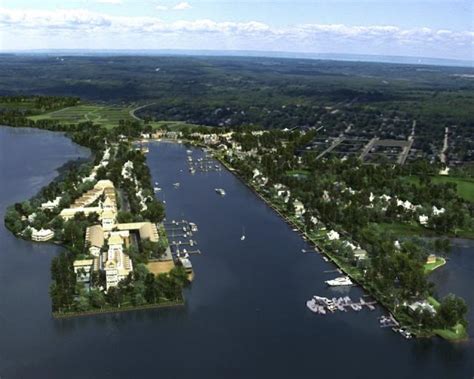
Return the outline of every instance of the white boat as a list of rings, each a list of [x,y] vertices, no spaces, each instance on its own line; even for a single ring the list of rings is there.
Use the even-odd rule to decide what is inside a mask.
[[[175,183],[172,185],[176,188],[179,188],[180,184],[179,182]]]
[[[197,225],[194,223],[190,222],[189,225],[191,229],[191,231],[196,232],[198,231]]]
[[[315,313],[319,313],[319,308],[315,301],[312,299],[313,300],[308,300],[306,303],[306,305],[311,311]]]
[[[190,150],[186,150],[187,155],[188,154],[192,154],[192,151]]]
[[[158,192],[162,190],[160,187],[154,187],[154,192]]]
[[[325,281],[326,284],[330,286],[352,286],[353,284],[349,277],[345,276],[341,277],[339,277],[334,279]]]
[[[333,305],[333,301],[325,297],[315,296],[317,295],[313,296],[314,301],[317,303],[325,306],[329,306]]]
[[[222,196],[225,196],[226,194],[225,190],[221,188],[215,188],[215,191]]]
[[[241,239],[241,241],[245,240],[246,236],[245,235],[245,231],[243,227],[242,235],[240,239]]]

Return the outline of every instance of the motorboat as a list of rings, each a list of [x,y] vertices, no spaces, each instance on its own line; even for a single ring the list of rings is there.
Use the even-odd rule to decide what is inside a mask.
[[[221,188],[215,188],[215,191],[222,196],[225,196],[226,194],[225,190]]]
[[[345,276],[344,276],[333,279],[325,281],[326,284],[330,286],[352,286],[353,284],[349,277]]]

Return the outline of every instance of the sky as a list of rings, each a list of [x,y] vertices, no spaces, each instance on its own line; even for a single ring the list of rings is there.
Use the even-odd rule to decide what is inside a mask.
[[[246,0],[44,0],[0,0],[0,51],[48,49],[141,49],[241,50],[341,54],[360,54],[444,58],[474,61],[474,0]]]

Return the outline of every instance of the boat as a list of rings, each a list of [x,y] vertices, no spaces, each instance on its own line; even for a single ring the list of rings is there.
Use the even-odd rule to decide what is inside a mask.
[[[176,188],[179,188],[180,184],[179,182],[175,183],[172,185]]]
[[[337,306],[333,304],[329,305],[328,304],[327,308],[330,312],[334,313],[337,309]]]
[[[400,334],[407,339],[411,339],[412,337],[411,333],[401,328],[400,327],[399,332]]]
[[[344,277],[339,277],[334,279],[325,281],[326,284],[330,286],[352,286],[353,284],[353,282],[346,276],[342,276]]]
[[[190,150],[186,150],[187,155],[188,154],[192,154],[192,151]]]
[[[189,226],[190,226],[192,232],[197,232],[198,230],[198,228],[196,224],[191,222],[189,222]]]
[[[225,190],[221,188],[215,188],[215,191],[222,196],[225,196],[226,194]]]
[[[319,313],[319,308],[315,301],[313,299],[306,301],[306,305],[312,312],[316,313]]]
[[[357,304],[353,303],[349,305],[351,306],[350,307],[355,311],[358,311],[362,308]]]
[[[154,192],[158,192],[162,190],[160,187],[154,187]]]
[[[241,241],[245,240],[246,236],[245,235],[245,231],[243,227],[243,230],[242,235],[240,239],[241,239]]]
[[[317,303],[325,306],[329,306],[333,305],[333,301],[325,297],[315,296],[317,295],[313,296],[314,301]]]

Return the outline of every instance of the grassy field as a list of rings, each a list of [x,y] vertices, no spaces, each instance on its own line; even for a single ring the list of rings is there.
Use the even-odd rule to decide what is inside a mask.
[[[444,258],[440,257],[438,257],[434,263],[428,263],[424,265],[424,270],[427,275],[436,269],[446,264],[446,260]]]
[[[207,129],[211,129],[213,127],[186,123],[185,122],[177,121],[153,121],[149,123],[151,125],[153,129],[161,129],[165,127],[166,127],[171,131],[181,131],[184,129],[188,128],[192,129],[200,127],[203,127]]]
[[[89,105],[84,104],[65,108],[59,110],[29,117],[34,120],[51,119],[66,123],[74,123],[90,121],[108,128],[112,128],[117,126],[120,120],[134,120],[130,114],[130,113],[134,108],[134,106],[125,106]]]
[[[434,234],[432,235],[436,234],[432,232],[418,224],[412,223],[401,223],[397,222],[395,223],[383,223],[371,224],[374,226],[381,232],[389,232],[397,236],[416,236]]]
[[[435,176],[431,177],[432,183],[453,183],[457,185],[457,191],[460,197],[470,202],[474,202],[474,179],[466,178],[462,178],[446,176],[440,176]],[[419,179],[414,176],[410,177],[406,177],[405,179],[410,182],[414,184],[419,184]]]

